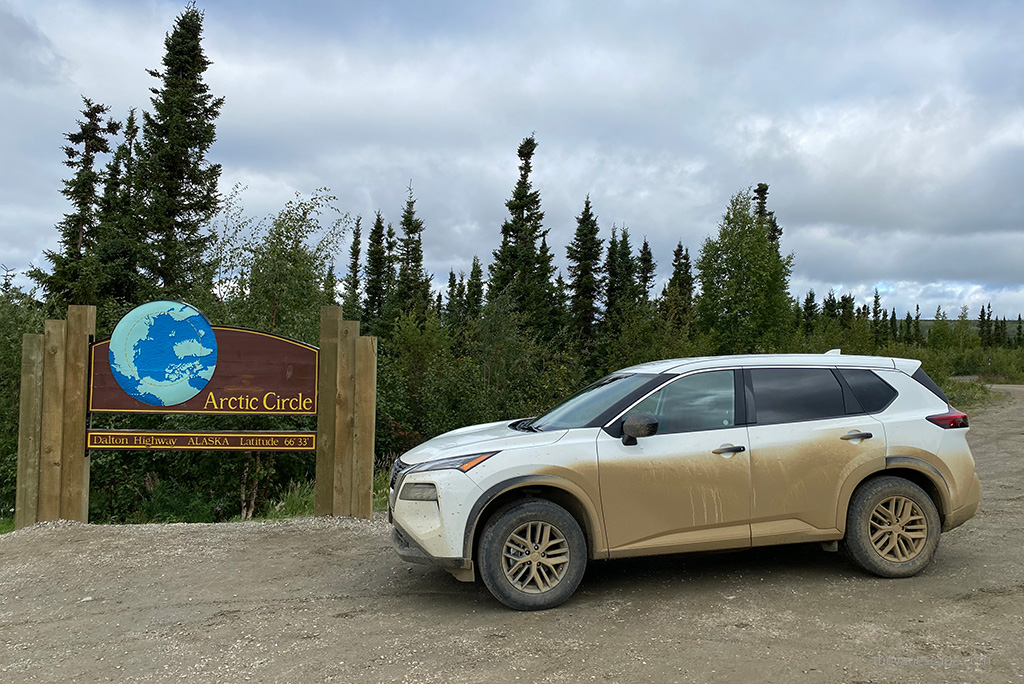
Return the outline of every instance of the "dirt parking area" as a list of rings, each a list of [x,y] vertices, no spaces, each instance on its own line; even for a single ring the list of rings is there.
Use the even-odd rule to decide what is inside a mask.
[[[67,523],[42,524],[0,537],[0,682],[556,682],[1024,682],[1024,387],[1002,387],[1006,400],[972,414],[970,438],[983,488],[979,516],[942,537],[936,559],[919,577],[885,581],[862,573],[841,555],[805,545],[727,553],[592,563],[577,594],[563,607],[541,613],[517,613],[500,606],[483,587],[458,583],[442,571],[404,563],[391,552],[386,521],[306,519],[263,524],[96,526]]]

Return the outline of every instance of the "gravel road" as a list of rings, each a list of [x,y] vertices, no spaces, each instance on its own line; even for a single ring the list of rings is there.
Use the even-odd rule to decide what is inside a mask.
[[[576,596],[557,610],[521,614],[503,608],[480,586],[460,584],[441,571],[404,563],[391,552],[385,520],[299,519],[284,522],[195,525],[94,526],[63,522],[41,524],[0,537],[0,682],[556,682],[1002,682],[1024,681],[1024,389],[1007,385],[1005,401],[972,413],[969,438],[983,485],[979,516],[942,537],[935,561],[915,579],[883,580],[860,572],[840,554],[825,553],[816,545],[592,563]]]

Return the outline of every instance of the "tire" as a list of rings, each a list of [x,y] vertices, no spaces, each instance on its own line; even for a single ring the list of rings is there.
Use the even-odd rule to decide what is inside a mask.
[[[934,502],[921,487],[903,478],[888,476],[872,480],[857,489],[851,501],[847,517],[845,544],[849,556],[862,568],[881,577],[894,578],[908,577],[917,574],[929,564],[937,548],[941,531],[941,522]]]
[[[491,594],[503,604],[517,610],[543,610],[559,606],[573,594],[583,577],[587,562],[587,547],[584,533],[575,518],[560,506],[544,499],[527,499],[510,504],[498,510],[488,521],[479,540],[477,559],[479,574]]]

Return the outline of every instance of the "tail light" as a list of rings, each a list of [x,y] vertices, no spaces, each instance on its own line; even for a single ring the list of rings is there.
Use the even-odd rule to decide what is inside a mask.
[[[958,411],[950,411],[946,413],[928,416],[926,420],[944,429],[966,428],[969,427],[968,418],[966,414]]]

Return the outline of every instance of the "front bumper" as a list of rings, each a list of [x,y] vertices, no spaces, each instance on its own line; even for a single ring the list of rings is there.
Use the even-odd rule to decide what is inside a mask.
[[[397,553],[402,560],[415,563],[433,565],[450,571],[474,569],[472,559],[458,557],[452,558],[441,558],[433,556],[421,547],[411,536],[404,532],[398,524],[393,524],[392,535],[392,544]]]
[[[398,460],[392,474],[389,501],[388,518],[393,526],[392,543],[399,556],[405,561],[431,565],[445,569],[461,581],[472,581],[474,577],[473,562],[464,543],[470,505],[481,493],[476,485],[466,474],[456,469],[417,471]],[[436,500],[401,499],[400,492],[410,483],[429,483],[434,485],[437,493]]]

